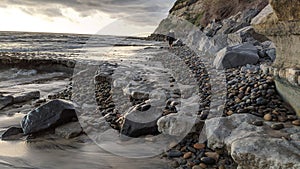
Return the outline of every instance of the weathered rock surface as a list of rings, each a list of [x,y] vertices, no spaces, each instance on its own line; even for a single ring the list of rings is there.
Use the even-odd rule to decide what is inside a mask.
[[[69,59],[64,56],[64,55],[49,53],[40,54],[34,53],[23,53],[21,52],[17,53],[1,52],[0,55],[0,65],[9,66],[14,66],[24,68],[33,68],[33,67],[37,70],[42,70],[49,71],[53,70],[58,71],[62,71],[70,73],[72,73],[73,69],[75,66],[75,60]]]
[[[4,95],[0,95],[0,110],[6,107],[7,106],[19,103],[30,101],[35,99],[39,99],[40,97],[40,92],[38,91],[25,91],[27,92],[13,93],[9,93]]]
[[[291,21],[298,20],[300,17],[300,10],[299,12],[300,5],[300,1],[281,0],[280,0],[270,0],[270,4],[271,4],[275,12],[275,13],[279,20],[287,21]]]
[[[13,95],[13,103],[19,103],[29,101],[35,99],[39,99],[40,97],[40,92],[38,91],[30,91],[28,92],[20,93]]]
[[[182,115],[178,114],[170,114],[168,115],[163,117],[159,119],[157,123],[158,125],[158,130],[162,133],[167,134],[173,136],[183,136],[187,134],[192,131],[192,129],[195,124],[195,117],[191,116]]]
[[[266,35],[269,38],[275,43],[276,47],[276,58],[274,63],[272,66],[274,71],[272,73],[275,77],[276,86],[278,91],[285,100],[292,106],[300,117],[300,105],[298,100],[300,100],[300,91],[299,84],[294,82],[298,81],[299,77],[300,62],[299,56],[300,54],[300,50],[299,46],[300,38],[299,34],[300,34],[300,1],[289,1],[285,0],[281,1],[275,0],[271,0],[269,5],[256,16],[251,22],[256,32]],[[274,51],[270,51],[266,53],[272,57]],[[288,70],[293,70],[290,74]],[[290,79],[294,79],[291,84]]]
[[[248,64],[255,64],[258,62],[259,58],[257,48],[251,44],[241,44],[243,45],[239,45],[231,47],[227,47],[218,52],[213,64],[218,69],[220,69],[231,68]]]
[[[206,121],[206,132],[208,140],[208,146],[211,148],[220,148],[225,147],[231,155],[235,162],[238,162],[239,168],[248,169],[256,168],[259,169],[272,168],[277,169],[281,168],[282,169],[299,168],[300,166],[299,162],[300,158],[300,140],[295,137],[296,139],[287,140],[283,138],[291,138],[292,134],[300,132],[300,128],[296,126],[285,126],[285,128],[277,131],[271,129],[271,122],[267,122],[262,126],[256,126],[252,124],[253,122],[261,119],[261,118],[248,114],[238,114],[227,117],[214,118]]]
[[[68,139],[73,138],[79,135],[83,132],[83,130],[80,124],[78,123],[80,122],[70,122],[72,123],[68,123],[64,125],[56,127],[55,130],[55,134],[56,134],[64,138]]]
[[[2,96],[1,94],[0,99],[0,110],[4,108],[10,104],[14,103],[13,102],[13,97],[11,96]]]
[[[66,123],[72,121],[77,118],[75,110],[73,103],[65,100],[58,99],[49,102],[41,106],[30,112],[23,118],[21,122],[21,126],[25,135],[40,131],[51,127],[55,127]]]
[[[23,136],[23,132],[22,128],[16,127],[11,127],[8,129],[2,134],[1,139],[4,140],[15,140],[21,138]]]
[[[158,119],[162,116],[162,110],[159,109],[154,107],[150,107],[150,109],[145,109],[147,110],[143,111],[141,105],[136,105],[138,106],[133,107],[126,113],[125,114],[123,118],[123,122],[121,126],[121,133],[127,136],[134,137],[138,137],[144,135],[154,135],[159,134],[157,124],[156,124]]]

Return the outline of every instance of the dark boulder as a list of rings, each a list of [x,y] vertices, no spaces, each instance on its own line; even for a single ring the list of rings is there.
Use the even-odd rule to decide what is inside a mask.
[[[125,114],[123,118],[123,122],[121,126],[121,134],[131,137],[137,137],[145,135],[155,135],[159,134],[157,123],[158,119],[162,116],[162,110],[159,109],[155,107],[149,107],[149,109],[144,109],[147,111],[139,111],[143,109],[140,109],[141,105],[136,105],[138,106],[133,107],[126,113]]]
[[[77,118],[75,107],[73,103],[65,100],[57,99],[59,100],[53,100],[41,106],[30,112],[23,118],[21,122],[21,126],[25,135],[26,135],[57,126],[70,122]]]
[[[4,140],[16,140],[22,137],[23,136],[23,132],[22,128],[15,127],[11,127],[8,129],[2,134],[1,139]]]
[[[258,49],[254,46],[252,44],[246,43],[247,44],[243,44],[230,47],[227,47],[218,52],[213,64],[217,69],[224,69],[231,68],[248,64],[256,64],[259,60]]]

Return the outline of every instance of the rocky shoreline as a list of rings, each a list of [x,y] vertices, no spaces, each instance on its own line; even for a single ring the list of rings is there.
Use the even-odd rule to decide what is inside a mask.
[[[291,107],[284,102],[276,91],[273,76],[263,71],[260,66],[271,62],[271,60],[266,60],[256,65],[248,65],[230,69],[226,69],[227,93],[226,103],[223,116],[229,118],[232,116],[236,118],[240,116],[242,118],[246,118],[250,125],[257,126],[267,125],[271,129],[271,133],[277,133],[278,135],[276,136],[284,140],[290,140],[299,142],[299,136],[295,133],[299,133],[299,120],[296,114]],[[206,168],[207,164],[201,163],[201,157],[198,156],[199,152],[197,149],[185,150],[186,146],[193,147],[193,144],[178,144],[171,152],[179,150],[178,154],[182,154],[182,156],[170,158],[175,161],[170,164],[175,168],[180,165],[183,168],[195,168],[199,167]],[[209,147],[206,151],[211,151],[213,149],[218,151],[211,153],[206,157],[220,157],[224,159],[229,151],[233,151],[223,146],[216,146],[215,139],[217,138],[208,138],[208,145],[204,143],[200,144],[204,147]],[[217,165],[208,165],[208,168],[229,168],[228,163],[232,163],[231,167],[236,167],[235,161],[228,157],[224,160],[219,160]],[[187,58],[191,61],[185,63],[196,63],[201,59],[198,57],[190,57],[189,53],[188,55],[179,57]],[[276,131],[283,129],[286,125],[287,129],[294,128],[289,131],[284,131],[279,134]],[[173,52],[182,54],[185,49],[174,49]],[[213,118],[208,121],[214,121],[218,124],[217,118]],[[190,64],[189,66],[197,70],[196,65]],[[205,156],[205,150],[206,149],[202,149],[202,156]],[[209,122],[209,123],[213,129],[215,124]],[[272,140],[272,134],[266,137]],[[229,126],[235,122],[229,122]],[[220,139],[218,144],[224,140]],[[203,113],[199,115],[203,118]],[[188,140],[193,140],[191,136]],[[245,167],[252,168],[250,166],[243,166]],[[254,116],[248,115],[246,114],[253,114]],[[208,128],[207,130],[208,134],[210,132]],[[219,126],[223,129],[222,125]],[[221,135],[220,137],[225,137]]]
[[[49,53],[40,53],[20,52],[1,52],[0,55],[0,63],[1,67],[15,67],[24,68],[28,69],[33,68],[37,70],[44,71],[48,71],[52,70],[65,72],[71,74],[72,74],[73,69],[75,66],[75,60],[71,58],[77,56],[75,55],[69,55]]]
[[[227,168],[260,168],[299,168],[300,155],[300,120],[291,106],[284,102],[278,90],[278,77],[285,78],[294,85],[298,85],[298,72],[293,69],[276,69],[270,68],[276,57],[274,44],[265,37],[256,33],[249,22],[257,15],[261,20],[258,10],[250,9],[220,21],[214,20],[207,27],[185,32],[181,30],[180,19],[173,28],[182,34],[186,46],[176,47],[169,49],[165,47],[146,47],[137,55],[151,52],[151,56],[143,58],[137,62],[132,61],[119,63],[100,62],[96,65],[77,65],[74,71],[74,61],[64,58],[52,58],[48,56],[37,58],[31,53],[15,53],[16,57],[4,52],[0,60],[3,65],[22,66],[31,65],[38,68],[52,66],[59,69],[75,73],[66,89],[56,94],[48,96],[48,100],[38,100],[35,105],[37,109],[30,111],[23,119],[20,127],[10,128],[2,135],[2,139],[19,139],[25,137],[28,141],[36,136],[36,132],[43,133],[49,129],[53,133],[67,139],[86,134],[95,141],[107,139],[107,143],[118,153],[120,144],[130,148],[137,148],[142,143],[143,152],[138,155],[161,153],[160,158],[167,160],[171,168],[189,169],[216,168],[220,169]],[[164,35],[153,35],[148,39],[162,40]],[[163,27],[159,27],[156,33],[163,33],[167,30]],[[159,143],[155,150],[148,148],[155,143]],[[81,109],[72,102],[76,102]]]
[[[169,51],[180,58],[193,73],[198,84],[200,97],[202,102],[197,114],[200,126],[190,133],[179,143],[172,142],[168,145],[170,149],[161,155],[161,158],[171,160],[169,165],[174,168],[191,168],[195,169],[200,168],[236,168],[237,164],[242,165],[239,161],[240,155],[231,154],[236,151],[229,148],[233,142],[228,143],[221,139],[218,140],[219,137],[224,137],[224,133],[214,137],[209,137],[203,142],[199,142],[199,135],[204,122],[206,125],[206,134],[212,134],[209,125],[216,125],[213,121],[219,118],[225,118],[224,120],[240,118],[241,121],[235,120],[235,126],[240,126],[245,119],[255,132],[254,127],[264,127],[269,129],[258,129],[266,139],[272,140],[273,138],[285,140],[289,142],[299,142],[299,136],[295,133],[299,132],[299,120],[294,111],[282,101],[275,88],[273,77],[265,72],[262,65],[267,64],[271,60],[262,60],[262,62],[256,65],[249,65],[228,69],[225,71],[227,83],[227,94],[226,103],[222,117],[211,118],[207,119],[211,102],[211,91],[210,78],[202,61],[196,54],[186,47],[177,47]],[[121,131],[122,127],[122,123],[120,119],[125,116],[114,110],[114,106],[110,96],[112,81],[106,78],[113,73],[114,65],[104,64],[103,70],[99,69],[98,73],[95,77],[97,89],[96,96],[96,101],[99,107],[98,112],[105,118],[97,117],[106,121],[113,129]],[[58,128],[54,131],[67,138],[72,138],[77,136],[83,132],[90,132],[77,127],[71,124],[73,123],[68,123],[68,125],[63,127]],[[54,99],[71,99],[73,84],[71,83],[63,91],[55,95],[49,97],[50,101]],[[137,105],[139,109],[148,109],[146,104],[147,98],[140,95],[135,94],[132,97],[133,106]],[[165,112],[164,116],[177,113],[175,103],[170,102],[163,112]],[[16,134],[21,136],[18,128],[12,129],[1,137],[9,137]],[[243,138],[243,136],[238,136],[231,135],[232,139]],[[37,107],[45,101],[41,101],[36,104]],[[247,127],[238,130],[243,130],[247,131]],[[252,166],[256,166],[255,159]],[[171,78],[169,82],[175,82]],[[230,124],[234,124],[234,122],[226,122]],[[68,120],[74,121],[73,117]],[[248,115],[246,114],[253,114],[254,116]],[[236,130],[232,127],[230,130]]]

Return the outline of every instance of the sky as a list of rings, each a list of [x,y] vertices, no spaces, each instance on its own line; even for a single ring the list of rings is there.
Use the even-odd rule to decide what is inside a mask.
[[[175,0],[0,0],[0,31],[14,31],[37,32],[73,33],[88,34],[126,35],[141,36],[152,33],[155,29],[161,20],[167,16],[169,10],[174,4]]]

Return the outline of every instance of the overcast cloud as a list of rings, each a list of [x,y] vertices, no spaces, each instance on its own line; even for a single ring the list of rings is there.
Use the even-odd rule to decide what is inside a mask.
[[[31,15],[44,15],[48,17],[64,17],[61,9],[67,8],[71,8],[80,13],[80,16],[85,17],[91,15],[96,12],[99,11],[106,13],[113,18],[117,18],[128,17],[128,21],[143,25],[150,25],[157,22],[159,15],[157,14],[165,15],[172,6],[175,0],[2,0],[1,5],[7,7],[13,6],[21,9],[25,12]],[[136,15],[133,17],[129,16]]]

